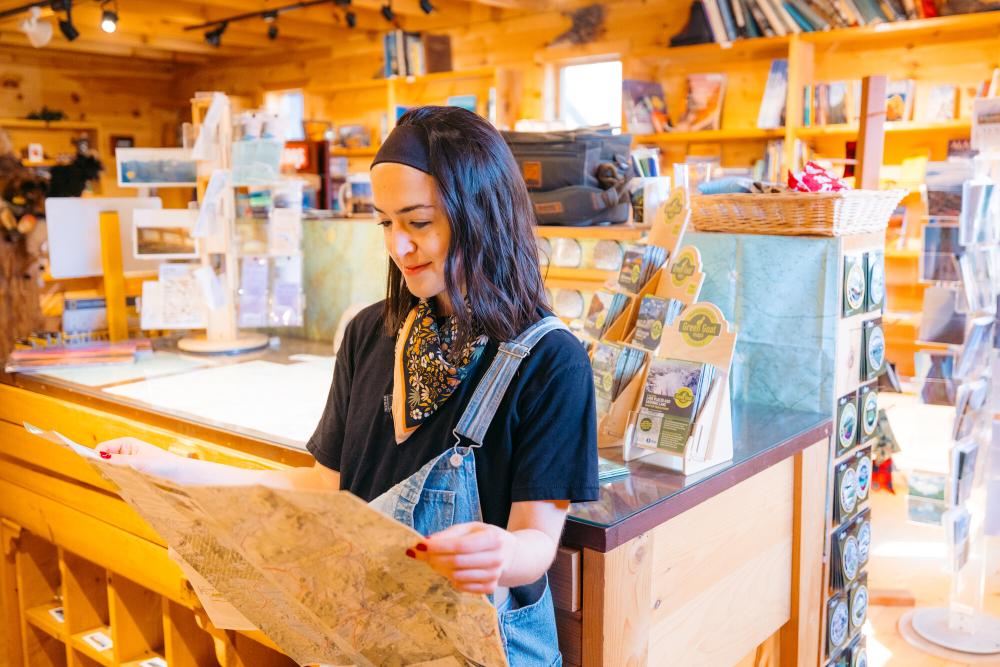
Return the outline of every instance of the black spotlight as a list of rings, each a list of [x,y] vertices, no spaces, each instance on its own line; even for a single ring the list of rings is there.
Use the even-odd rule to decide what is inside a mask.
[[[357,20],[355,12],[351,11],[347,11],[345,15],[347,26],[352,29],[356,27]]]
[[[206,43],[217,48],[221,45],[221,38],[228,25],[226,21],[218,25],[215,29],[205,32],[204,36]]]
[[[267,35],[270,40],[275,40],[278,36],[279,31],[277,25],[273,24],[268,26]]]
[[[420,0],[419,5],[422,11],[426,14],[431,14],[435,9],[430,0]]]
[[[385,20],[390,23],[395,20],[395,14],[390,4],[386,4],[381,7],[381,13]]]
[[[52,8],[57,11],[61,10],[65,10],[65,18],[58,21],[60,30],[67,40],[71,42],[75,40],[79,36],[79,32],[73,24],[71,14],[72,4],[72,0],[58,0],[52,3]]]
[[[118,17],[117,12],[111,9],[103,9],[100,27],[106,33],[114,33],[117,29]]]

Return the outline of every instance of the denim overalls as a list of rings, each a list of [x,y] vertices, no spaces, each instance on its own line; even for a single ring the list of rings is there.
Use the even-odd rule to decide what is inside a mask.
[[[550,316],[532,325],[514,341],[502,343],[497,354],[473,394],[454,431],[456,442],[454,446],[426,464],[417,472],[372,501],[371,506],[427,536],[456,524],[482,520],[473,450],[481,446],[486,432],[519,365],[543,336],[556,329],[567,329],[560,319]],[[512,588],[506,602],[498,608],[499,629],[510,667],[559,667],[563,663],[558,647],[553,603],[546,574],[537,581],[528,585]],[[472,443],[467,447],[460,445],[463,437]]]

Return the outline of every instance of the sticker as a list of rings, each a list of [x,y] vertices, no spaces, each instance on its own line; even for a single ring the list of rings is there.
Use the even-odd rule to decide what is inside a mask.
[[[859,501],[867,498],[870,488],[872,473],[872,459],[866,454],[859,459],[857,465],[857,494]]]
[[[686,316],[681,320],[678,328],[683,341],[688,345],[696,348],[706,346],[723,333],[723,325],[720,313],[716,307],[709,305],[699,304],[684,311]]]
[[[876,310],[881,308],[885,294],[885,276],[881,253],[871,253],[869,257],[870,266],[869,267],[868,286],[869,310]]]
[[[113,645],[111,638],[102,631],[96,631],[80,637],[81,639],[96,650],[99,651],[105,651],[111,649]]]
[[[854,444],[857,430],[857,407],[852,401],[844,404],[839,422],[838,433],[838,437],[841,449],[849,449]]]
[[[878,422],[878,392],[872,389],[863,395],[862,416],[861,414],[863,433],[866,438],[872,436],[875,432]]]
[[[55,607],[48,610],[49,615],[58,623],[65,623],[64,612],[63,607],[59,606],[60,607]]]
[[[860,584],[852,591],[851,600],[851,610],[850,608],[851,623],[854,628],[859,628],[864,622],[866,617],[869,597],[868,590],[864,584]]]
[[[874,324],[869,328],[866,343],[866,354],[868,374],[869,378],[873,378],[882,372],[885,356],[885,340],[883,331],[880,325]]]
[[[865,647],[859,646],[855,650],[852,656],[851,663],[851,667],[867,667],[868,663],[866,649]]]
[[[869,554],[871,539],[871,529],[870,522],[864,520],[861,524],[858,530],[857,540],[859,561],[863,563],[867,562]]]
[[[842,560],[842,568],[845,578],[849,581],[853,581],[857,575],[859,566],[859,553],[858,540],[853,536],[848,536],[843,547]]]
[[[853,263],[848,268],[848,273],[845,282],[845,296],[847,304],[849,310],[855,311],[862,309],[864,305],[865,291],[865,273],[860,263]]]
[[[845,471],[841,480],[840,497],[840,505],[845,515],[850,514],[855,508],[857,501],[857,474],[855,470],[849,467]]]
[[[839,599],[836,603],[830,616],[829,623],[829,633],[832,646],[839,646],[843,643],[847,636],[849,628],[849,617],[848,606],[845,600]]]
[[[168,663],[165,659],[157,656],[150,658],[146,659],[139,662],[139,667],[168,667]]]

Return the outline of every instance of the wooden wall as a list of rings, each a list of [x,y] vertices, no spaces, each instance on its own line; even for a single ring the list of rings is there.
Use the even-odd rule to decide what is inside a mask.
[[[511,110],[515,117],[540,118],[544,116],[543,101],[546,64],[612,53],[623,54],[667,45],[670,37],[681,29],[687,17],[688,3],[669,0],[620,0],[602,3],[605,9],[604,31],[588,44],[579,47],[567,41],[552,44],[573,25],[569,12],[588,3],[562,3],[563,10],[534,13],[504,11],[476,5],[463,14],[436,14],[406,22],[406,28],[449,33],[452,37],[454,68],[460,70],[492,66],[510,68],[514,74],[505,96],[516,106]],[[265,91],[286,88],[303,88],[307,94],[306,114],[318,116],[323,112],[322,88],[331,84],[372,79],[382,68],[382,33],[358,32],[332,42],[329,47],[305,50],[277,59],[273,56],[251,57],[209,67],[191,68],[177,79],[182,92],[187,95],[197,90],[222,90],[258,102]]]

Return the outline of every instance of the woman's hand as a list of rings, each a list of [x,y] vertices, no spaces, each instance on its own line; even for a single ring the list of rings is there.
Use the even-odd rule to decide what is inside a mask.
[[[140,471],[163,477],[174,479],[181,468],[188,459],[172,453],[160,447],[132,437],[123,437],[103,442],[97,445],[96,450],[102,458],[114,464],[128,465]]]
[[[516,551],[517,537],[506,530],[486,523],[471,522],[456,525],[430,536],[405,553],[409,556],[426,562],[438,573],[448,578],[457,589],[464,592],[483,594],[493,593],[498,586],[505,569],[513,561]]]

